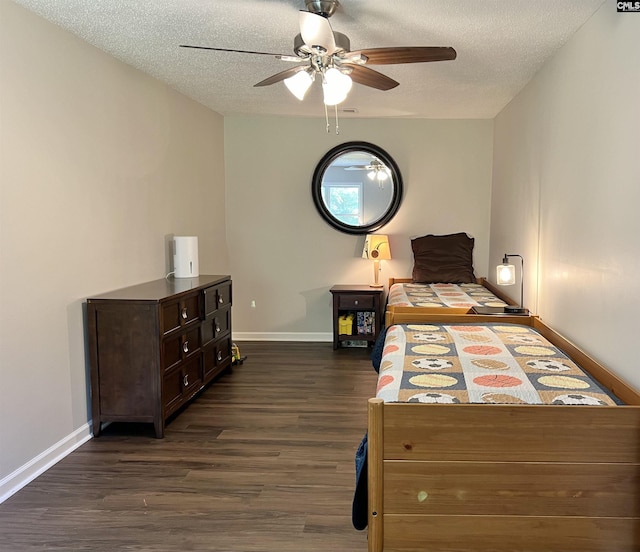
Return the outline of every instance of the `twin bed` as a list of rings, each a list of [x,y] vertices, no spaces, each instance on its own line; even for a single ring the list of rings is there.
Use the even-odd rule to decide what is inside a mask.
[[[390,278],[385,317],[385,324],[389,326],[389,321],[392,314],[408,314],[412,312],[418,312],[416,309],[432,314],[470,314],[474,307],[501,307],[515,303],[484,278],[478,278],[475,282],[463,283],[450,283],[446,282],[430,283],[417,283],[409,278]]]
[[[423,310],[432,314],[463,314],[470,313],[474,307],[502,307],[513,302],[484,278],[476,278],[473,266],[474,239],[465,233],[458,233],[446,235],[427,235],[411,240],[414,264],[411,278],[390,278],[385,321],[393,314],[406,314]]]
[[[387,310],[386,338],[381,356],[376,397],[369,400],[365,466],[356,491],[366,484],[367,516],[369,552],[515,552],[631,552],[640,550],[640,394],[535,316],[492,316],[468,314],[463,306],[390,306]]]

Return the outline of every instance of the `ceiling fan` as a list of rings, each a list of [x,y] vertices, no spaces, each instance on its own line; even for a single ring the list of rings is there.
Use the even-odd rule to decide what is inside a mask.
[[[367,175],[370,180],[377,182],[379,187],[382,189],[384,188],[384,183],[391,175],[390,169],[380,160],[374,157],[369,164],[363,165],[353,165],[344,167],[344,170],[348,171],[363,170],[367,171]]]
[[[357,170],[380,170],[387,169],[386,165],[378,159],[374,157],[369,164],[362,164],[346,166],[345,165],[344,170],[350,170],[348,171]]]
[[[297,65],[273,75],[259,82],[253,86],[260,87],[284,81],[286,86],[301,101],[317,76],[322,81],[325,105],[336,105],[345,100],[353,82],[384,91],[392,89],[399,85],[397,81],[366,66],[379,65],[428,62],[454,60],[457,54],[453,47],[390,47],[372,48],[350,51],[350,41],[346,35],[332,30],[329,19],[339,5],[338,0],[305,0],[307,11],[299,11],[300,32],[294,39],[294,56],[264,52],[189,45],[179,45],[185,48],[264,55],[273,56],[278,59]]]

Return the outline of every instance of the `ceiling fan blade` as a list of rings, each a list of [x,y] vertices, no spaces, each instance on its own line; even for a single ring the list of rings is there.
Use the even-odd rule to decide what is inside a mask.
[[[305,44],[310,47],[319,46],[325,49],[328,54],[333,54],[336,50],[335,38],[330,24],[327,18],[307,11],[300,11],[299,15],[300,33]]]
[[[197,49],[218,51],[227,52],[231,52],[253,54],[273,56],[279,59],[284,58],[290,58],[291,56],[281,54],[277,54],[257,51],[250,51],[244,50],[230,49],[211,47],[200,46],[190,45],[179,45],[179,47]]]
[[[387,48],[376,48],[366,49],[350,52],[350,55],[364,55],[367,59],[367,64],[390,64],[413,63],[441,61],[456,59],[457,54],[454,48],[450,47],[389,47]]]
[[[353,81],[360,84],[385,91],[397,87],[399,83],[387,76],[367,67],[356,65],[348,65],[352,70],[350,76]]]
[[[271,85],[284,80],[292,76],[300,71],[305,70],[305,67],[298,66],[286,70],[273,75],[254,85],[254,87],[258,87]]]

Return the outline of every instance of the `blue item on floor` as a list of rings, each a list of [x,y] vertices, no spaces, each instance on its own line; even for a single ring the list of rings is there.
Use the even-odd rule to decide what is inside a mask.
[[[352,508],[352,523],[355,529],[360,530],[364,530],[368,524],[368,499],[367,476],[367,434],[365,434],[358,448],[355,456],[356,474],[356,485]]]

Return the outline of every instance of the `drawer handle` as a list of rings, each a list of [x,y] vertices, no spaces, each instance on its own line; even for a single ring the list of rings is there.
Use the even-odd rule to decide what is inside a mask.
[[[183,378],[183,383],[184,387],[188,387],[189,383],[188,378],[188,374],[185,374]]]
[[[358,299],[357,301],[356,299],[354,302],[354,306],[355,304],[357,306],[359,303]]]
[[[221,296],[218,297],[218,302],[219,304],[223,304],[224,302],[224,298]]]
[[[188,317],[188,311],[186,307],[183,307],[181,311],[181,317],[186,320]]]
[[[218,351],[217,356],[217,360],[220,361],[222,360],[222,355],[221,351]]]
[[[185,341],[183,344],[183,349],[184,353],[188,353],[189,351],[189,346],[188,341]]]
[[[219,325],[220,324],[216,324],[215,328],[215,332],[218,333],[222,330],[221,329]]]

